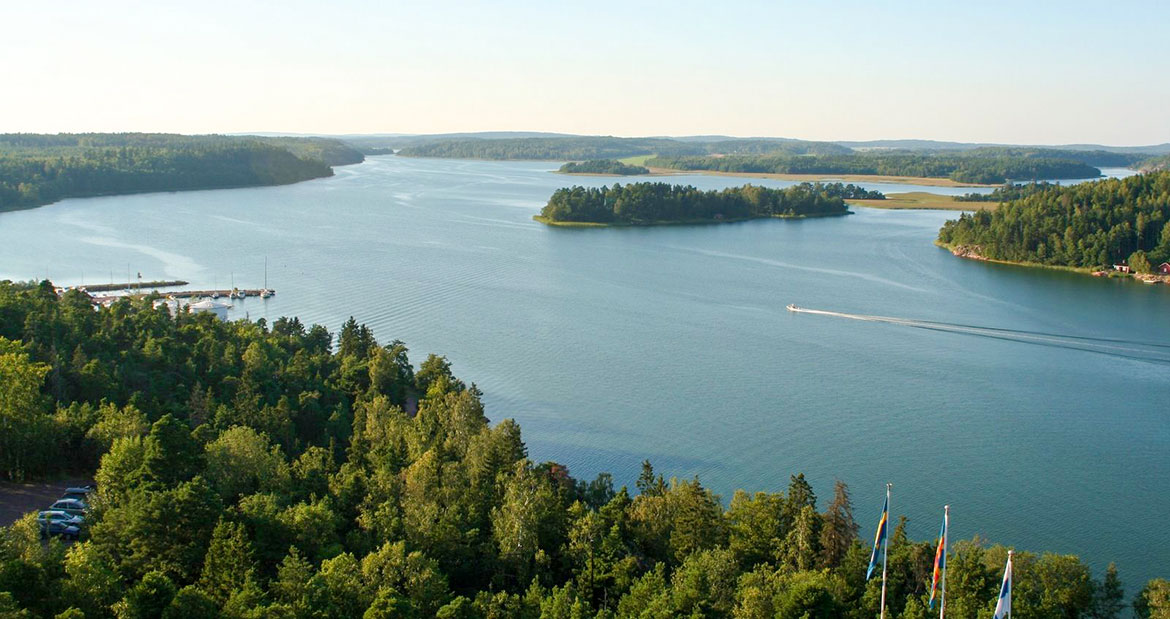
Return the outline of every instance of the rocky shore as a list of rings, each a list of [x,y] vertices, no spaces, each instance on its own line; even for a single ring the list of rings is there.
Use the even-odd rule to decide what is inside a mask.
[[[982,248],[978,246],[968,245],[951,246],[936,242],[936,244],[951,252],[955,256],[968,259],[981,261],[1032,267],[1066,270],[1088,273],[1096,277],[1114,277],[1129,278],[1149,284],[1170,284],[1170,274],[1134,273],[1124,273],[1110,269],[1089,271],[1088,269],[998,260],[988,258],[980,253]]]

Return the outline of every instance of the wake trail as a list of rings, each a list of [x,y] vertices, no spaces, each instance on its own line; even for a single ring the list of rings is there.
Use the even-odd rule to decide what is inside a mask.
[[[1109,338],[983,326],[873,315],[858,314],[794,307],[789,307],[790,312],[821,315],[860,321],[890,324],[932,331],[953,333],[1050,347],[1089,352],[1142,361],[1170,364],[1170,358],[1163,350],[1170,349],[1170,344],[1158,342],[1146,342],[1117,338]]]

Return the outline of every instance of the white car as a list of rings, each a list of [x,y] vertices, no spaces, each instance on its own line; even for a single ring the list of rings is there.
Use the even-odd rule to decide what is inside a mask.
[[[88,512],[88,506],[84,501],[77,499],[60,499],[51,505],[49,509],[60,511],[73,515],[81,516]]]

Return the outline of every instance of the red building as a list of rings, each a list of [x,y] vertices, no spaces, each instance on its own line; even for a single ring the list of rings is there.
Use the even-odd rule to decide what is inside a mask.
[[[1157,272],[1161,274],[1170,274],[1170,262],[1162,262],[1157,268]]]

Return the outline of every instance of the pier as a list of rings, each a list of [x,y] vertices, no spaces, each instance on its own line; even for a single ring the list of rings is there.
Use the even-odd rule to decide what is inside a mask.
[[[143,281],[127,283],[117,283],[85,285],[70,287],[92,293],[95,292],[103,292],[152,288],[175,287],[188,285],[188,281],[178,280],[161,280],[157,281]]]
[[[175,291],[164,293],[159,293],[165,296],[177,298],[193,298],[198,297],[217,298],[229,298],[234,294],[242,294],[248,297],[261,297],[266,289],[238,289],[234,290],[193,290]],[[275,290],[267,290],[268,293],[275,294]]]

